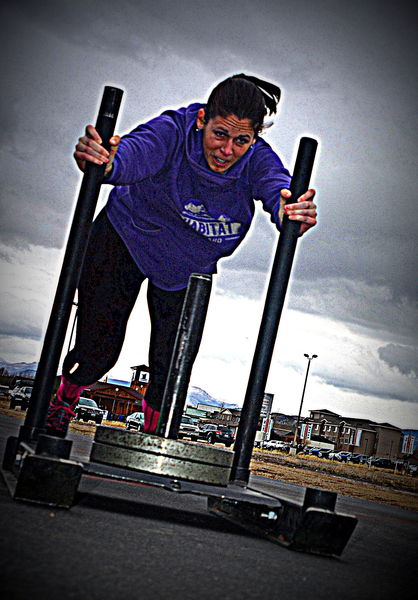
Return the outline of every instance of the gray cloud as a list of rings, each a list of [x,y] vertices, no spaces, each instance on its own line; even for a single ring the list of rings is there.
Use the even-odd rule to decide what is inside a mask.
[[[327,385],[349,393],[354,393],[357,395],[365,397],[370,396],[376,396],[382,399],[389,400],[397,400],[403,402],[411,402],[415,400],[408,395],[402,393],[402,390],[395,391],[391,390],[387,391],[380,386],[370,385],[365,385],[363,381],[359,382],[356,382],[351,379],[338,378],[338,375],[331,378],[333,379],[325,379]]]
[[[218,0],[175,3],[168,0],[73,1],[59,3],[49,0],[36,3],[21,0],[3,8],[2,80],[4,84],[1,105],[2,148],[0,156],[2,173],[0,233],[4,244],[14,247],[63,247],[81,178],[70,157],[83,125],[94,119],[103,84],[118,85],[126,90],[118,128],[122,133],[163,108],[205,98],[212,84],[232,72],[245,71],[276,80],[283,88],[282,108],[266,138],[280,153],[287,166],[292,169],[296,139],[305,133],[319,138],[320,148],[313,183],[318,189],[319,226],[299,242],[287,304],[299,310],[327,316],[348,324],[352,330],[378,334],[389,342],[379,353],[381,360],[401,371],[408,367],[416,340],[417,320],[415,274],[418,270],[416,247],[417,218],[415,164],[416,86],[413,76],[417,42],[409,2],[398,4],[375,0],[348,3],[293,1],[242,0],[238,6]],[[223,261],[217,283],[220,292],[262,299],[277,236],[267,216],[258,215],[247,241],[235,256]],[[24,335],[27,327],[15,327],[15,334]],[[391,347],[405,347],[404,357]],[[351,383],[344,379],[336,384],[347,387]],[[26,335],[37,336],[36,329]]]
[[[398,345],[392,343],[378,349],[379,356],[389,367],[398,369],[403,375],[411,375],[418,376],[418,363],[415,349],[410,347]]]
[[[0,336],[4,336],[12,338],[21,338],[24,340],[28,340],[40,341],[42,334],[42,329],[32,324],[7,323],[2,318],[0,321]]]
[[[334,387],[346,392],[353,393],[362,396],[372,396],[387,400],[397,400],[403,402],[418,404],[418,399],[411,386],[405,386],[399,385],[398,387],[392,386],[386,389],[380,381],[370,379],[369,381],[357,380],[350,375],[346,377],[340,377],[338,373],[334,373],[329,377],[324,377],[324,380],[328,386]],[[416,381],[415,383],[415,391],[416,389]]]

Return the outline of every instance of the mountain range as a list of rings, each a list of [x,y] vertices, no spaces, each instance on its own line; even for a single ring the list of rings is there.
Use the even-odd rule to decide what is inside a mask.
[[[205,391],[198,387],[194,386],[190,386],[187,396],[186,402],[190,405],[197,406],[197,404],[205,404],[223,408],[236,409],[240,407],[238,405],[229,403],[222,401],[217,400]]]
[[[27,363],[23,362],[15,363],[10,363],[1,358],[0,359],[0,369],[5,369],[9,375],[20,375],[28,377],[33,377],[35,376],[38,364],[37,362]]]

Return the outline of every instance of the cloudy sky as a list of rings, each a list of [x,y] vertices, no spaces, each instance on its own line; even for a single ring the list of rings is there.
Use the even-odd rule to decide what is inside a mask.
[[[81,178],[72,159],[74,144],[88,122],[94,123],[104,84],[126,90],[117,129],[121,133],[167,108],[205,100],[212,86],[229,74],[243,71],[277,82],[283,91],[280,111],[266,137],[291,170],[299,138],[305,134],[319,139],[320,147],[312,184],[317,188],[320,224],[300,241],[266,390],[274,395],[274,410],[297,415],[307,362],[303,353],[314,353],[303,409],[326,408],[347,416],[364,417],[406,428],[418,428],[417,367],[417,279],[416,136],[416,40],[410,2],[314,0],[167,1],[47,0],[36,2],[18,0],[3,3],[1,126],[1,270],[0,357],[11,362],[38,360]],[[223,261],[216,279],[201,349],[191,381],[222,401],[243,403],[277,236],[266,214],[259,209],[249,237],[234,257]],[[110,376],[130,380],[132,365],[146,363],[149,327],[142,291],[133,313],[124,349]],[[98,207],[104,204],[110,188],[104,185]]]

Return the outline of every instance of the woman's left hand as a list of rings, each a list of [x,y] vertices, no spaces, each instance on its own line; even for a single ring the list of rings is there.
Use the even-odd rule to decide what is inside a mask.
[[[310,189],[298,198],[296,203],[285,204],[283,208],[284,212],[290,220],[300,221],[301,223],[299,235],[303,235],[308,230],[317,224],[317,207],[314,202],[314,198],[316,193],[315,189]],[[281,205],[288,201],[291,196],[290,190],[286,189],[281,189]]]

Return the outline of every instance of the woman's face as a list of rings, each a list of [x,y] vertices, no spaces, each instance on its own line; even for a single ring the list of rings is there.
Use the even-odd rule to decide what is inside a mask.
[[[255,133],[250,121],[248,118],[240,119],[233,114],[226,117],[217,116],[209,120],[207,124],[204,123],[204,109],[198,109],[197,127],[203,130],[203,150],[205,158],[210,169],[218,173],[224,173],[234,165],[245,153],[255,141]]]

